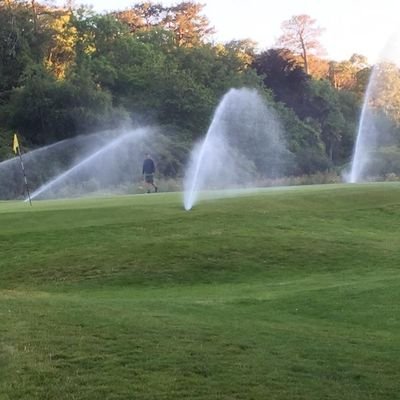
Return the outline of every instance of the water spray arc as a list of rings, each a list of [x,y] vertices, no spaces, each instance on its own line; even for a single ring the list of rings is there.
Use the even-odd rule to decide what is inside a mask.
[[[131,137],[134,132],[136,139],[137,137],[138,139],[145,134],[146,130],[144,129],[138,129],[133,132],[126,133],[116,138],[96,151],[92,154],[88,156],[83,160],[79,162],[69,169],[43,185],[33,192],[31,196],[32,198],[36,198],[56,185],[62,182],[70,176],[95,160],[99,157],[113,149],[117,147],[122,143]]]
[[[255,89],[231,89],[222,99],[216,109],[212,120],[204,139],[197,144],[192,150],[184,179],[184,191],[183,200],[185,210],[190,210],[197,201],[207,192],[207,197],[221,197],[220,190],[233,194],[235,189],[250,187],[254,182],[255,178],[276,175],[281,170],[289,153],[285,148],[280,123],[275,113]]]
[[[0,162],[0,198],[5,199],[14,199],[19,197],[21,193],[21,189],[23,182],[19,173],[19,168],[20,160],[18,154],[17,156]],[[78,138],[64,140],[24,153],[23,157],[26,173],[30,180],[35,177],[35,172],[37,164],[42,164],[46,165],[49,158],[61,153],[65,147],[68,147],[68,143],[80,139]],[[48,171],[41,170],[41,176],[46,176]]]
[[[369,81],[365,95],[364,102],[362,107],[360,119],[355,146],[352,159],[352,164],[350,173],[346,180],[350,183],[357,183],[362,180],[365,169],[369,161],[369,154],[370,148],[374,140],[372,137],[374,135],[373,119],[371,116],[371,112],[369,108],[369,100],[374,89],[374,82],[376,73],[374,68]]]
[[[196,198],[198,188],[200,185],[199,176],[207,149],[209,144],[211,135],[208,134],[210,131],[212,132],[218,118],[218,114],[220,113],[223,108],[223,102],[217,109],[214,117],[204,140],[198,144],[200,151],[192,154],[193,159],[192,161],[194,168],[193,176],[191,177],[191,181],[187,190],[184,190],[184,207],[187,212],[192,208]]]

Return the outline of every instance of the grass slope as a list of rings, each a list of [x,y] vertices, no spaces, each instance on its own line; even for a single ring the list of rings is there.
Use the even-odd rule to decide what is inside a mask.
[[[179,194],[164,194],[64,201],[35,202],[32,208],[22,203],[0,202],[0,399],[270,399],[395,399],[399,392],[400,372],[399,350],[400,338],[400,238],[399,234],[400,188],[398,184],[338,185],[264,191],[257,194],[202,203],[190,212],[183,211]]]

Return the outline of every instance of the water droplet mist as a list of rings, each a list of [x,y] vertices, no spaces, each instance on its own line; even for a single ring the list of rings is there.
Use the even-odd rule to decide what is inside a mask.
[[[107,194],[132,193],[141,181],[141,167],[145,152],[159,153],[162,149],[171,145],[166,137],[160,133],[159,129],[150,127],[144,127],[133,129],[121,129],[80,136],[59,142],[24,154],[24,162],[32,192],[31,199],[41,199],[79,197],[86,196],[90,194]],[[0,198],[19,198],[24,190],[21,171],[18,159],[14,158],[0,163]]]
[[[399,135],[400,113],[400,103],[399,99],[400,85],[400,34],[395,34],[390,40],[382,52],[379,61],[373,68],[365,94],[352,160],[351,171],[345,178],[347,182],[354,183],[365,181],[383,180],[390,174],[398,175],[400,171]]]
[[[184,180],[184,209],[190,210],[205,190],[254,187],[257,180],[267,177],[277,177],[284,173],[285,165],[290,157],[290,153],[285,148],[281,126],[275,112],[256,90],[246,89],[231,89],[222,99],[216,110],[205,138],[196,145],[191,154]],[[213,193],[217,196],[222,195],[215,192],[208,192],[207,197],[213,197]]]

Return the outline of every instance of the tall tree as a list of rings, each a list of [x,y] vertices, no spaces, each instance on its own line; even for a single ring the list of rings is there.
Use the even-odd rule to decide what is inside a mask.
[[[36,44],[41,39],[35,35],[33,20],[32,11],[28,3],[16,2],[10,1],[0,1],[0,98],[8,94],[8,91],[17,85],[21,75],[26,67],[31,63],[39,61],[42,56],[41,47]]]
[[[307,15],[297,15],[282,23],[281,27],[284,33],[278,38],[277,45],[282,47],[286,47],[294,53],[300,55],[304,64],[304,69],[306,74],[309,74],[309,55],[319,55],[323,54],[324,50],[319,40],[320,35],[323,33],[323,29],[319,27],[315,26],[316,20]]]
[[[399,124],[400,124],[400,68],[394,63],[385,61],[375,65],[371,84],[370,82],[371,93],[369,101],[372,107],[382,110],[383,113],[388,116]]]
[[[193,47],[202,44],[207,37],[215,31],[210,27],[208,18],[201,13],[205,5],[194,2],[182,2],[173,6],[165,7],[158,3],[145,2],[143,3],[138,3],[128,10],[113,12],[109,14],[129,27],[131,32],[146,31],[156,28],[162,28],[172,32],[174,36],[177,47]]]
[[[320,128],[321,139],[323,140],[328,158],[333,162],[337,161],[337,150],[340,145],[344,131],[346,130],[346,121],[343,115],[338,91],[333,88],[327,80],[310,80],[305,92],[304,120],[318,124]]]
[[[225,44],[225,49],[232,52],[242,64],[242,69],[246,69],[251,66],[255,58],[257,43],[250,39],[244,39],[240,40],[233,40]]]
[[[167,8],[158,3],[146,2],[134,4],[134,6],[125,10],[112,12],[111,15],[115,16],[118,20],[122,22],[128,26],[131,32],[135,32],[139,30],[148,30],[152,28],[161,26],[162,22],[165,18],[167,13]]]
[[[203,42],[206,37],[214,33],[214,29],[209,25],[209,20],[202,13],[204,5],[192,2],[183,2],[169,8],[165,23],[166,28],[171,30],[174,32],[176,43],[179,47],[183,46],[187,47],[191,47],[199,45]]]
[[[363,56],[358,54],[353,54],[349,60],[338,62],[332,60],[329,64],[329,79],[332,85],[337,89],[355,90],[357,83],[357,76],[358,72],[368,67],[367,59]]]
[[[308,59],[308,64],[309,74],[315,79],[325,79],[328,77],[329,73],[329,61],[323,58],[312,55],[309,54]]]
[[[61,10],[63,11],[49,13],[43,17],[43,21],[46,18],[49,31],[51,32],[51,38],[47,47],[47,53],[45,63],[46,67],[53,72],[57,79],[64,79],[68,69],[71,66],[75,59],[75,49],[77,41],[78,41],[77,30],[71,23],[72,12],[68,10]]]
[[[302,114],[301,109],[303,106],[303,94],[310,77],[306,75],[302,68],[298,63],[294,54],[287,49],[271,49],[258,55],[255,59],[253,66],[259,75],[263,76],[264,85],[273,90],[276,100],[283,102],[287,105],[295,110],[299,115]]]

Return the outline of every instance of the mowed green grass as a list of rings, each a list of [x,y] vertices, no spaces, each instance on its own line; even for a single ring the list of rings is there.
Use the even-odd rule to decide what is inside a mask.
[[[267,190],[243,196],[199,203],[190,213],[183,210],[180,194],[162,194],[79,200],[34,202],[33,207],[23,203],[0,201],[0,399],[263,399],[396,399],[400,389],[400,184],[372,184],[368,185],[335,185]]]

